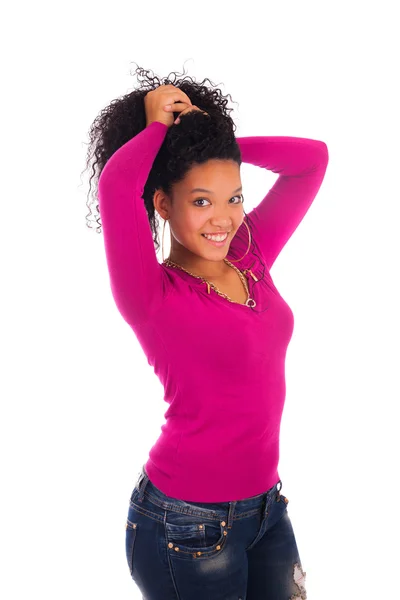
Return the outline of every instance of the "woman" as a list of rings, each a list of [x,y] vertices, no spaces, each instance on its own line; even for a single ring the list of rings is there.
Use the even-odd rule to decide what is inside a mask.
[[[91,126],[91,141],[99,170],[98,196],[111,289],[120,314],[132,329],[165,389],[164,399],[169,405],[159,438],[153,446],[131,494],[126,524],[126,553],[130,574],[146,600],[298,600],[306,598],[305,578],[278,471],[280,423],[285,399],[284,362],[293,327],[293,313],[272,282],[270,268],[310,207],[322,183],[328,163],[328,151],[325,142],[305,138],[268,136],[234,138],[235,127],[220,91],[190,80],[164,81],[147,77],[146,85],[110,104]],[[242,161],[274,171],[280,177],[257,206],[246,215],[240,169]],[[155,212],[170,225],[171,245],[170,257],[158,263],[155,246],[159,247]],[[259,100],[254,105],[262,117],[263,107]]]

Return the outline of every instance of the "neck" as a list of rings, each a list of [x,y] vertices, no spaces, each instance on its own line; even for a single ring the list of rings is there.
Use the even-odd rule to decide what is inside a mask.
[[[183,260],[177,256],[171,253],[169,260],[193,274],[204,278],[205,279],[219,279],[225,277],[227,273],[232,269],[228,266],[224,260],[218,261],[212,261],[200,258],[197,260]]]

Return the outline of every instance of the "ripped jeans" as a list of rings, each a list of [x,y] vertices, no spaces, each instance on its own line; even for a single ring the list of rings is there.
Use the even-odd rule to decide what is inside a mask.
[[[280,493],[282,486],[281,479],[265,493],[239,501],[216,503],[196,503],[175,499],[164,494],[152,484],[143,466],[130,498],[126,527],[125,549],[130,575],[140,590],[143,600],[306,600],[305,575],[301,563],[294,533],[287,509],[288,499]]]

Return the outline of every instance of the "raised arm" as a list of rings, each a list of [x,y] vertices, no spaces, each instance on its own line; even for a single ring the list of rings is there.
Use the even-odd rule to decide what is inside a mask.
[[[328,149],[325,143],[321,141],[305,138],[285,136],[253,136],[236,138],[241,150],[243,162],[248,163],[265,168],[279,174],[278,179],[259,204],[248,213],[254,235],[266,262],[268,270],[272,267],[273,263],[304,217],[312,203],[323,181],[329,160]]]
[[[104,241],[112,294],[118,309],[125,320],[132,325],[145,322],[154,309],[161,304],[164,292],[163,287],[164,278],[162,268],[157,259],[154,246],[150,224],[142,196],[145,184],[155,158],[164,140],[168,127],[162,123],[154,121],[115,152],[107,162],[101,173],[98,186],[99,196],[99,206],[104,237]]]

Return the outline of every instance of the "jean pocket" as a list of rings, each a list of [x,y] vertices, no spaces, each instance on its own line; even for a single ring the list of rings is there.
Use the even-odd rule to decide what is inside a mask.
[[[133,568],[134,550],[135,545],[137,530],[137,526],[138,524],[131,521],[127,518],[126,525],[126,531],[125,542],[126,556],[129,569],[131,576],[133,572]]]
[[[229,533],[227,529],[225,521],[205,521],[198,517],[190,516],[185,516],[183,520],[182,516],[179,517],[180,522],[175,523],[165,522],[168,551],[175,557],[193,559],[191,558],[202,559],[207,558],[222,551],[226,543]]]

